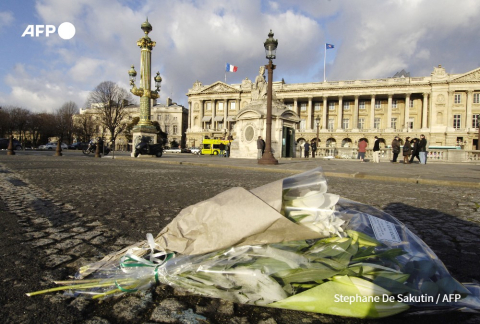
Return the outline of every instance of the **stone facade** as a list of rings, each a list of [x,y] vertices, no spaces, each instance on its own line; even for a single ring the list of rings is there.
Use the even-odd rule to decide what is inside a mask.
[[[315,139],[319,133],[320,146],[353,147],[362,137],[372,144],[374,136],[378,136],[387,147],[397,134],[403,140],[408,136],[412,138],[425,134],[430,146],[461,146],[468,150],[475,149],[478,137],[478,127],[480,111],[480,68],[461,74],[448,74],[442,66],[435,67],[429,77],[410,77],[409,73],[397,73],[395,77],[382,79],[338,81],[288,84],[283,81],[272,83],[277,98],[300,117],[295,134],[295,139],[298,144]],[[189,109],[187,136],[187,146],[199,145],[204,137],[219,138],[231,136],[235,139],[240,134],[235,125],[237,114],[251,101],[255,88],[252,82],[246,77],[241,84],[228,84],[218,81],[210,85],[204,85],[197,80],[187,94]],[[320,120],[318,127],[315,120]]]

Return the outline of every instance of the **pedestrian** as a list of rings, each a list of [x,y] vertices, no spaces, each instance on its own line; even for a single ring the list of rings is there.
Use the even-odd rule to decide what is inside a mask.
[[[308,142],[305,142],[304,146],[305,158],[308,158],[309,156],[309,151],[310,147]]]
[[[403,148],[404,165],[405,164],[410,164],[409,160],[411,153],[412,150],[410,141],[410,137],[406,137],[405,142]]]
[[[380,162],[380,158],[379,153],[380,153],[379,140],[377,136],[375,136],[374,139],[375,139],[373,147],[373,161],[374,163],[378,163]]]
[[[226,146],[226,157],[229,157],[230,155],[230,149],[231,143],[229,140],[229,142]]]
[[[224,157],[225,147],[225,145],[222,141],[219,146],[220,154],[221,157]]]
[[[257,143],[257,159],[261,159],[263,155],[265,144],[261,136],[258,136]]]
[[[392,150],[393,156],[392,163],[397,163],[397,159],[400,152],[400,146],[401,144],[398,136],[395,136],[394,140],[392,142]]]
[[[409,162],[412,163],[413,163],[415,157],[420,161],[419,153],[418,148],[418,139],[414,138],[415,139],[412,139],[413,146],[412,147],[412,152],[411,157]]]
[[[315,158],[316,153],[317,149],[317,145],[316,141],[312,140],[311,147],[312,154],[312,158]]]
[[[358,143],[358,152],[357,159],[360,159],[362,164],[364,162],[366,151],[366,147],[367,149],[368,144],[365,139],[361,139]]]
[[[426,164],[427,154],[427,149],[426,151],[427,145],[427,141],[425,138],[424,134],[421,134],[420,136],[420,140],[418,145],[418,149],[420,160],[420,164]]]

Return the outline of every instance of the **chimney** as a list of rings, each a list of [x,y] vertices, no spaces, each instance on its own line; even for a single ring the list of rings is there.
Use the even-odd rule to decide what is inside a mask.
[[[166,105],[169,106],[173,103],[172,102],[171,98],[169,98],[167,97]]]

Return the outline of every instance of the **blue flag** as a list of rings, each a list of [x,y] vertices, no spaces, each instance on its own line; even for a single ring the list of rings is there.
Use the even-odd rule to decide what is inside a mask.
[[[335,47],[333,46],[335,45],[331,44],[326,43],[326,49],[332,49]]]

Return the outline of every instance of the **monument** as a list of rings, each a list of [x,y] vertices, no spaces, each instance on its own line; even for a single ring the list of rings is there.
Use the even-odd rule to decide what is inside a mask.
[[[265,80],[265,66],[260,66],[259,73],[252,85],[251,96],[252,100],[237,113],[235,120],[235,129],[237,136],[231,144],[230,155],[233,158],[257,158],[257,142],[258,136],[266,138],[267,93],[267,84]],[[271,135],[272,143],[272,152],[275,156],[284,158],[295,157],[295,130],[297,125],[300,121],[298,114],[294,111],[289,109],[282,101],[277,99],[274,90],[272,96],[272,131]]]

